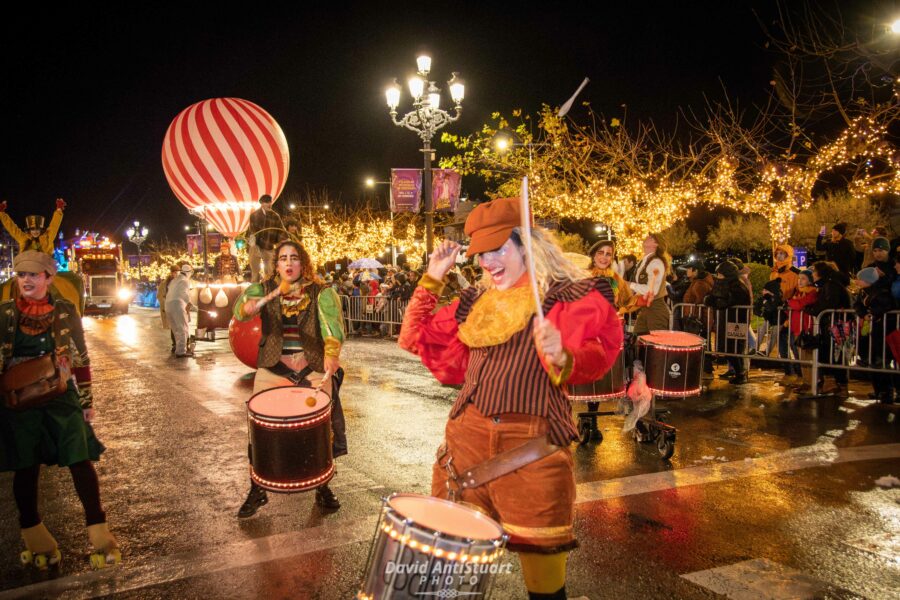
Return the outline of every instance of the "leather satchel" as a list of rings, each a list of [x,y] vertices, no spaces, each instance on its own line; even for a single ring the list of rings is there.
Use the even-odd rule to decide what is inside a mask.
[[[34,358],[20,362],[8,368],[0,377],[0,387],[6,408],[19,411],[43,406],[53,398],[65,393],[71,374],[66,360],[61,360],[57,357],[57,353],[53,352]]]

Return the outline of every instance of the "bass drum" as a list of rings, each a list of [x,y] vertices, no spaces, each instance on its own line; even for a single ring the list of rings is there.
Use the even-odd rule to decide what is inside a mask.
[[[567,386],[567,395],[570,401],[577,402],[597,402],[602,400],[623,398],[626,394],[626,374],[624,344],[623,344],[616,359],[609,370],[601,379],[589,384],[579,384]]]
[[[647,385],[655,395],[662,397],[685,397],[699,395],[701,391],[701,382],[704,339],[687,332],[662,330],[639,336],[637,343],[637,355],[644,367]]]
[[[306,387],[284,386],[261,391],[248,400],[248,425],[251,448],[251,479],[260,487],[275,492],[302,492],[324,485],[331,480],[335,472],[332,451],[332,433],[331,429],[332,401],[327,393]]]

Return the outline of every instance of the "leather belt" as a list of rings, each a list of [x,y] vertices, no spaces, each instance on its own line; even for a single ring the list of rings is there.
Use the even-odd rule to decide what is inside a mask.
[[[550,455],[562,448],[547,441],[547,436],[541,436],[533,439],[517,447],[499,454],[459,474],[455,482],[460,489],[473,489],[513,472]],[[448,453],[443,445],[444,454]]]

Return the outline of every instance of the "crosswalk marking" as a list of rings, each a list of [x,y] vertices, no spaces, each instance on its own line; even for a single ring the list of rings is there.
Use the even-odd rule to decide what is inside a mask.
[[[844,591],[804,573],[764,558],[745,561],[730,565],[682,575],[682,577],[715,593],[723,595],[732,600],[756,600],[809,599],[825,597],[831,597]]]

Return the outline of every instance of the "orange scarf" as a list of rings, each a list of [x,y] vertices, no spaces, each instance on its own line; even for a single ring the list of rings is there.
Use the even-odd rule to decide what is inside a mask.
[[[16,304],[21,314],[19,321],[19,329],[24,333],[28,335],[37,335],[47,331],[53,319],[53,306],[49,301],[49,295],[43,299],[35,301],[20,297],[16,300]]]

